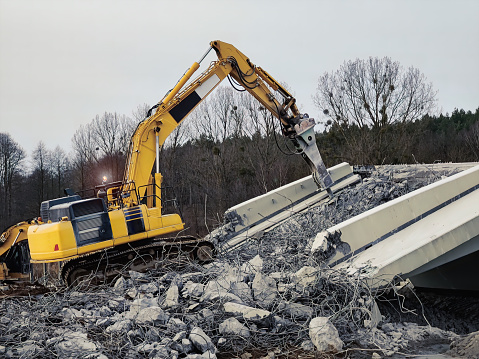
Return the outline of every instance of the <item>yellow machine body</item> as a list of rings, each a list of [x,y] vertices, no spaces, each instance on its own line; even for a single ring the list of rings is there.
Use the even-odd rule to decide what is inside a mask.
[[[74,229],[74,222],[65,218],[57,222],[30,225],[28,229],[28,238],[32,263],[42,263],[69,260],[85,254],[148,238],[153,238],[184,229],[184,224],[178,214],[161,215],[159,208],[148,208],[143,204],[138,206],[116,210],[108,212],[108,221],[111,228],[111,236],[104,238],[97,236],[97,240],[87,241],[83,244],[81,238],[82,232]],[[102,231],[98,226],[90,228],[83,224],[83,233]],[[137,233],[128,226],[135,221],[144,227],[139,228]],[[87,223],[88,218],[82,222]]]

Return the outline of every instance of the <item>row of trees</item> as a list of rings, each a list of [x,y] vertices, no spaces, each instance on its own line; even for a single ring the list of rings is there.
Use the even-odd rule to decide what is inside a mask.
[[[406,163],[444,161],[479,161],[479,107],[475,112],[456,110],[450,115],[429,116],[433,108],[436,94],[419,71],[411,68],[404,71],[399,64],[386,58],[347,62],[337,72],[323,75],[318,82],[318,90],[314,98],[316,105],[324,114],[322,132],[317,134],[318,146],[328,167],[344,161],[354,164]],[[230,206],[307,175],[309,171],[301,157],[294,153],[291,146],[280,134],[279,123],[247,93],[235,91],[228,87],[220,87],[205,101],[174,131],[161,151],[160,162],[166,185],[173,186],[191,234],[202,234],[216,222],[221,220],[222,213]],[[0,133],[0,228],[38,214],[40,203],[44,200],[61,196],[66,186],[81,191],[98,185],[105,174],[109,181],[121,180],[130,137],[137,125],[145,116],[149,106],[141,105],[129,117],[115,113],[105,113],[77,129],[72,139],[72,151],[68,154],[61,148],[50,149],[41,141],[32,153],[34,159],[30,171],[26,171],[26,154],[8,133]]]

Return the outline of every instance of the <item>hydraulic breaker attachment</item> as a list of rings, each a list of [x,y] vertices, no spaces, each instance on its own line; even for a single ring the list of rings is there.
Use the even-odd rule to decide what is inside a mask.
[[[302,151],[302,155],[312,170],[313,179],[319,187],[327,191],[328,195],[332,198],[333,194],[331,187],[333,182],[329,173],[322,159],[316,143],[314,130],[315,122],[313,118],[305,117],[298,124],[294,126],[297,135],[296,139]]]

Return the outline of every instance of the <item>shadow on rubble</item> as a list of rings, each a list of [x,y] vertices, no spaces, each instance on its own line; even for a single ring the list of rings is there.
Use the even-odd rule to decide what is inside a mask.
[[[429,325],[461,335],[471,333],[479,330],[479,293],[475,292],[453,291],[434,291],[417,288],[413,289],[404,287],[397,294],[392,290],[378,298],[377,302],[384,319],[388,322],[411,322],[420,325]]]

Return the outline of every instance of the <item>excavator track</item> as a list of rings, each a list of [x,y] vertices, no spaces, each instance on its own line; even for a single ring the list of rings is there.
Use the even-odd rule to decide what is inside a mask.
[[[62,263],[61,277],[66,285],[70,286],[78,284],[81,280],[88,279],[93,284],[107,283],[124,271],[134,270],[142,273],[148,269],[164,266],[165,264],[180,266],[195,260],[201,263],[207,263],[214,259],[216,252],[212,243],[189,236],[167,238],[157,238],[126,244],[84,255]]]

